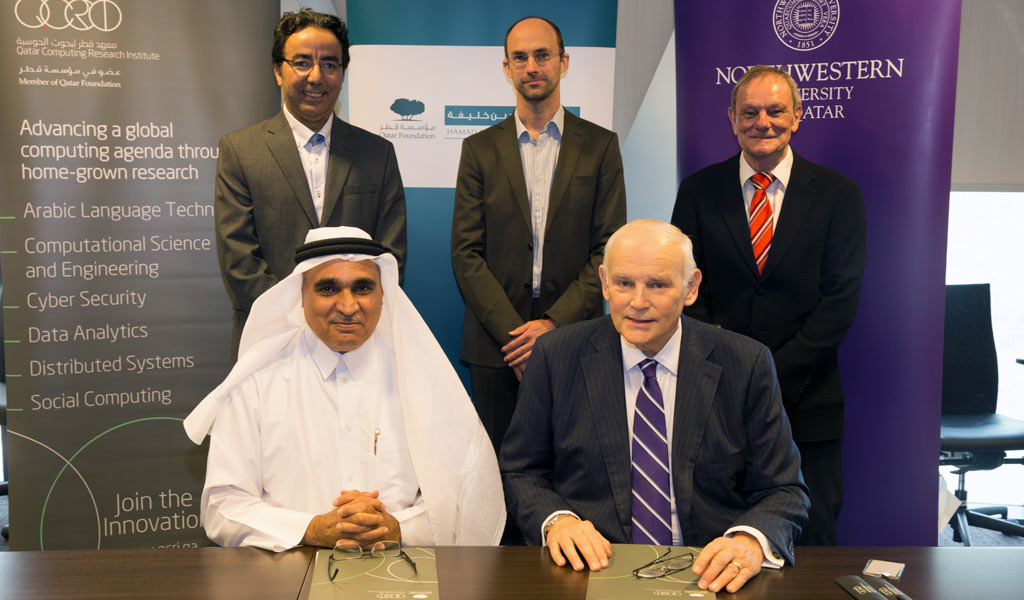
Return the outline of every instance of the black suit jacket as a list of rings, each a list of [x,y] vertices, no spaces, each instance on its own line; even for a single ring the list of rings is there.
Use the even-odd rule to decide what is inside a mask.
[[[512,339],[507,333],[531,318],[533,253],[532,220],[513,114],[506,120],[464,140],[458,173],[452,230],[452,259],[455,277],[466,304],[460,358],[467,363],[491,367],[505,366],[500,348]],[[602,314],[603,304],[597,269],[602,260],[605,243],[612,233],[625,222],[626,204],[621,157],[616,134],[566,112],[560,149],[550,194],[545,233],[540,305],[544,314],[561,326]]]
[[[683,543],[703,546],[736,524],[758,528],[791,563],[793,559],[792,545],[805,522],[809,503],[799,468],[798,455],[782,405],[771,357],[766,348],[750,339],[683,317],[674,420],[671,436],[672,478]],[[541,524],[555,510],[570,510],[590,521],[610,542],[629,543],[631,535],[631,465],[620,338],[608,316],[553,330],[538,339],[520,388],[516,412],[501,449],[500,463],[509,511],[529,542],[539,545]]]
[[[392,249],[402,270],[406,252],[406,216],[404,191],[393,146],[385,139],[333,117],[322,218],[318,221],[293,134],[282,111],[264,122],[224,135],[220,140],[215,193],[215,210],[217,245],[222,275],[235,311],[232,356],[236,353],[243,325],[252,304],[258,296],[292,272],[294,265],[294,252],[312,227],[346,225],[361,228],[377,241]]]
[[[794,152],[794,163],[763,274],[756,269],[739,178],[739,155],[701,170],[684,179],[680,186],[671,222],[692,238],[696,262],[703,275],[697,302],[686,310],[688,315],[749,336],[767,345],[773,353],[785,404],[797,442],[839,439],[843,430],[843,398],[838,365],[838,347],[855,317],[865,258],[865,218],[863,198],[856,182],[835,171],[807,160]]]

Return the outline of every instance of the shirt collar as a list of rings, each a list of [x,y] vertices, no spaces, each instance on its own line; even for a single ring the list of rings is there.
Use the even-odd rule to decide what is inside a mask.
[[[286,119],[293,134],[297,148],[302,148],[307,144],[311,136],[315,133],[321,133],[325,139],[325,146],[329,151],[331,136],[331,132],[333,121],[333,116],[326,121],[319,131],[314,131],[296,119],[285,106],[283,111]]]
[[[676,330],[659,352],[655,356],[651,357],[674,376],[677,375],[681,342],[682,328],[681,317]],[[638,348],[628,342],[620,335],[624,372],[636,367],[639,363],[649,358]]]
[[[780,162],[770,171],[776,179],[784,192],[787,187],[793,164],[793,151],[791,146],[787,146],[786,154]],[[741,152],[739,163],[739,173],[741,185],[745,185],[746,183],[755,172],[745,159]]]
[[[560,105],[557,111],[545,126],[541,133],[547,132],[560,140],[564,125],[564,108]],[[522,122],[517,111],[514,111],[514,121],[516,126],[517,138],[520,142],[530,141],[530,135],[526,127]]]
[[[365,372],[375,351],[377,336],[375,332],[357,349],[344,353],[335,352],[328,347],[314,334],[307,324],[302,331],[303,340],[317,368],[324,379],[328,378],[337,370],[347,370],[353,378],[359,379],[360,373]]]

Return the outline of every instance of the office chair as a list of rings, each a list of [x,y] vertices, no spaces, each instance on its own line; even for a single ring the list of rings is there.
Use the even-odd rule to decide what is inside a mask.
[[[1024,525],[1008,519],[1006,506],[968,509],[964,475],[971,470],[992,470],[1004,464],[1024,464],[1024,458],[1006,458],[1006,450],[1024,450],[1024,421],[996,414],[998,373],[991,317],[990,284],[946,285],[946,295],[940,447],[940,465],[957,466],[958,484],[955,494],[961,505],[950,521],[954,533],[953,540],[971,546],[968,525],[997,531],[1010,535],[1024,536]]]

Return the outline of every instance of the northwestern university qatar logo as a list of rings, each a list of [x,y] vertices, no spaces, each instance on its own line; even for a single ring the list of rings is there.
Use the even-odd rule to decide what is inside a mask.
[[[790,48],[800,51],[813,50],[827,43],[835,32],[839,22],[840,10],[838,0],[777,0],[772,15],[774,30],[780,41]]]

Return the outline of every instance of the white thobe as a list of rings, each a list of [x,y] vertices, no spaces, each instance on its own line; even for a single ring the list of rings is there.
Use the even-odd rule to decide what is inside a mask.
[[[380,499],[401,526],[404,545],[436,545],[410,457],[392,363],[379,335],[375,334],[357,350],[339,355],[322,344],[307,327],[274,360],[233,388],[213,427],[202,505],[204,526],[210,539],[223,546],[249,545],[279,551],[298,545],[311,519],[332,509],[331,502],[343,490],[380,491]]]

